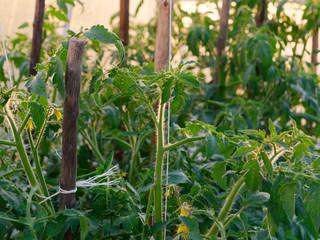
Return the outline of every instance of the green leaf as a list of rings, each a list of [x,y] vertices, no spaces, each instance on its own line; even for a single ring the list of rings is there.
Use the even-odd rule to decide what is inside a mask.
[[[53,77],[53,84],[58,86],[57,87],[58,91],[63,98],[65,97],[65,87],[64,80],[63,65],[59,57],[54,57],[50,60],[48,72],[49,76],[55,75]]]
[[[252,73],[253,73],[254,67],[255,65],[254,64],[250,64],[246,69],[243,75],[243,86],[244,88],[247,84],[249,80]]]
[[[104,43],[115,44],[119,44],[121,40],[120,38],[116,36],[113,32],[109,32],[108,29],[104,28],[104,26],[100,25],[94,25],[96,26],[92,26],[90,30],[83,33],[87,38],[97,40]]]
[[[203,129],[203,127],[198,124],[194,123],[190,123],[186,126],[187,127],[181,130],[183,131],[189,135],[195,136],[199,131]]]
[[[196,76],[195,76],[190,72],[184,72],[180,74],[179,77],[183,79],[185,82],[186,83],[196,88],[200,88],[200,84],[199,81],[198,81]]]
[[[243,168],[245,168],[243,169],[249,168],[249,170],[246,174],[245,177],[245,181],[247,185],[247,186],[252,192],[257,191],[261,183],[261,175],[259,171],[259,166],[258,162],[254,159],[245,164]]]
[[[89,230],[89,224],[88,226],[89,219],[87,217],[81,216],[80,217],[80,238],[81,240],[85,240],[88,234]]]
[[[273,168],[270,160],[265,152],[261,152],[261,156],[267,171],[270,176],[274,175],[273,174]]]
[[[42,126],[44,122],[45,118],[45,111],[42,105],[39,104],[35,102],[31,102],[30,105],[30,112],[32,116],[34,122],[38,129],[40,129]]]
[[[196,229],[198,229],[198,222],[194,219],[193,218],[180,216],[181,221],[191,230]]]
[[[171,114],[173,114],[177,112],[181,109],[182,105],[180,103],[180,96],[175,96],[171,103],[170,107],[171,111]]]
[[[206,138],[206,143],[207,141],[206,148],[206,155],[207,159],[211,158],[216,152],[218,148],[219,147],[215,137],[210,133],[209,132]]]
[[[54,9],[56,8],[51,7],[51,8],[47,13],[53,17],[55,17],[60,20],[65,22],[69,22],[69,21],[65,14],[62,13],[62,11],[58,11]]]
[[[168,177],[169,177],[168,182],[169,186],[171,184],[179,185],[180,184],[188,183],[189,181],[188,177],[186,175],[183,171],[179,170],[171,170],[172,171],[169,171]]]
[[[44,80],[45,79],[45,75],[43,71],[41,71],[37,73],[37,75],[32,78],[26,83],[25,87],[29,88],[31,93],[36,93],[34,94],[38,95],[42,96],[47,97],[46,88],[46,84]]]
[[[90,83],[89,90],[89,94],[91,94],[95,92],[97,81],[99,81],[103,75],[103,71],[102,69],[98,69],[92,76]]]
[[[283,207],[286,213],[290,220],[291,221],[292,221],[294,216],[295,210],[295,195],[299,193],[298,189],[296,187],[296,183],[289,183],[280,187],[280,192],[281,200],[284,202]]]
[[[203,239],[199,231],[200,230],[194,230],[189,233],[188,234],[190,239],[193,240],[203,240]]]
[[[236,150],[233,155],[234,157],[238,157],[244,155],[249,152],[250,152],[256,148],[252,147],[244,146],[245,147],[241,147]]]
[[[167,81],[162,85],[163,89],[161,97],[161,103],[165,103],[170,99],[171,91],[171,87],[173,82],[174,81],[171,80]]]
[[[227,183],[226,179],[223,179],[223,177],[226,172],[226,162],[218,162],[217,164],[216,162],[212,169],[212,176],[215,181],[216,181],[220,188],[221,188],[225,190],[227,189]]]
[[[269,214],[269,209],[267,212],[267,218],[268,228],[269,232],[272,237],[276,237],[276,232],[277,234],[278,230],[277,226],[273,220],[273,219],[270,213]]]
[[[266,192],[253,192],[249,191],[247,195],[246,205],[251,206],[258,204],[266,202],[270,199],[270,194]]]
[[[269,121],[269,129],[271,137],[273,137],[277,136],[277,133],[274,125],[271,119],[269,117],[268,123]]]
[[[167,221],[156,223],[155,224],[151,226],[151,233],[152,235],[164,228],[164,226],[168,225],[170,222],[170,220],[167,220]]]

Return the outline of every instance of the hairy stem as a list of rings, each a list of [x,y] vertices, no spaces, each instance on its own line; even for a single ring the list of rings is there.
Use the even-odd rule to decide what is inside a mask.
[[[218,219],[221,222],[223,222],[227,216],[235,199],[239,192],[241,188],[245,181],[245,177],[246,173],[239,178],[237,182],[233,187],[226,200],[219,214]],[[216,222],[214,222],[212,226],[209,231],[208,230],[207,237],[217,236],[216,235],[218,231],[218,226]]]

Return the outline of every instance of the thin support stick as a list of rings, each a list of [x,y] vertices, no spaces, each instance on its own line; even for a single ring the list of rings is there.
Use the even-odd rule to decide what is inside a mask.
[[[6,60],[8,73],[10,82],[10,86],[8,87],[12,88],[13,86],[13,81],[12,79],[10,67],[7,54],[6,48],[5,44],[3,31],[1,21],[0,22],[0,27],[2,40],[3,50],[4,48],[4,53]]]

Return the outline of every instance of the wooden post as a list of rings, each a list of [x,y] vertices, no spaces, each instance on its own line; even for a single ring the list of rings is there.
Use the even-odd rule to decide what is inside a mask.
[[[123,38],[123,45],[126,46],[128,45],[129,41],[129,0],[120,0],[120,21],[119,32],[119,36],[122,40]]]
[[[223,0],[222,8],[220,14],[220,30],[219,28],[220,35],[217,40],[217,65],[215,74],[214,81],[215,84],[219,84],[219,71],[218,64],[221,64],[221,58],[224,54],[225,56],[225,48],[227,39],[228,31],[228,27],[229,27],[228,23],[229,17],[229,13],[231,2],[231,0]]]
[[[257,27],[261,27],[264,23],[266,19],[267,15],[267,0],[261,0],[261,4],[262,5],[258,6],[258,11],[256,17],[256,25]]]
[[[167,68],[167,65],[169,61],[169,53],[170,49],[169,46],[171,37],[169,33],[170,33],[170,0],[159,0],[158,17],[156,36],[155,56],[154,63],[154,71],[161,71]],[[151,162],[152,155],[154,148],[155,143],[156,145],[156,134],[154,133],[151,137],[150,149],[149,156],[149,162]],[[159,101],[156,101],[153,106],[155,112],[157,112]],[[172,4],[174,4],[174,0],[172,0]]]
[[[170,0],[159,0],[159,6],[158,19],[156,36],[155,57],[155,71],[160,71],[166,69],[169,59],[169,50],[170,38],[169,34],[170,30]]]
[[[76,38],[71,38],[70,40],[68,53],[67,57],[65,79],[65,90],[64,111],[62,125],[62,160],[60,182],[60,188],[64,190],[73,190],[76,186],[77,164],[77,133],[79,109],[79,100],[81,80],[82,62],[85,46],[87,42]],[[64,194],[60,193],[60,203],[59,208],[61,209],[74,207],[76,203],[75,193],[69,194]],[[64,234],[64,239],[72,239],[71,228]]]
[[[314,68],[315,73],[317,73],[317,67],[316,65],[318,61],[317,58],[317,52],[315,52],[319,50],[319,33],[318,29],[316,29],[313,36],[312,37],[312,54],[311,61]]]
[[[45,0],[36,0],[35,12],[33,26],[33,31],[32,44],[30,57],[29,68],[29,76],[38,74],[37,73],[35,69],[37,63],[39,63],[40,59],[40,52],[41,50],[42,38],[43,22],[44,16]]]

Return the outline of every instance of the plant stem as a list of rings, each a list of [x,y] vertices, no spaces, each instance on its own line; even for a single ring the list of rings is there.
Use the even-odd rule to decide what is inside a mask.
[[[241,187],[244,183],[245,181],[245,175],[247,174],[243,174],[238,180],[237,182],[232,189],[227,198],[219,214],[218,219],[221,222],[223,222],[228,214],[233,203],[235,199],[238,194]],[[208,230],[207,237],[217,236],[216,235],[218,231],[218,226],[216,222],[214,222],[212,226],[209,231]]]
[[[155,188],[155,197],[154,201],[155,209],[155,223],[163,222],[162,221],[162,176],[163,160],[165,151],[164,148],[163,122],[164,112],[164,108],[165,104],[160,103],[159,111],[158,115],[157,134],[157,146],[155,174],[154,178]],[[156,233],[156,239],[158,240],[162,240],[162,234],[163,236],[162,230],[161,230]]]
[[[41,188],[43,192],[45,197],[49,197],[49,193],[44,176],[42,170],[38,155],[37,150],[34,144],[32,137],[31,131],[29,128],[28,131],[27,130],[30,145],[34,160],[36,167],[36,172],[40,181]],[[54,209],[51,201],[49,201],[49,206],[50,204],[51,209]]]
[[[32,187],[37,188],[39,194],[42,195],[42,191],[41,190],[38,182],[31,166],[25,150],[22,138],[20,134],[17,129],[16,124],[13,119],[13,117],[8,105],[7,106],[7,117],[11,126],[12,132],[13,132],[16,143],[16,147],[22,162],[23,167],[25,170],[28,180]],[[45,201],[42,205],[47,213],[50,214],[54,213],[53,212],[53,208],[52,210]],[[42,199],[38,198],[38,202]]]
[[[205,136],[201,136],[199,137],[195,137],[184,139],[180,141],[167,146],[164,149],[164,151],[169,151],[182,145],[186,143],[197,141],[203,140],[207,137]]]
[[[100,164],[104,165],[105,161],[104,162],[104,158],[100,152],[98,148],[93,142],[86,134],[84,131],[80,130],[79,131],[80,133],[83,137],[88,143],[92,150],[94,152],[100,163]]]
[[[11,141],[1,140],[0,138],[0,145],[12,146],[16,146],[16,143]]]
[[[149,193],[149,196],[147,206],[146,215],[144,224],[148,224],[149,219],[150,215],[150,212],[153,198],[154,186],[151,186]],[[141,239],[144,239],[144,228],[143,230]]]

